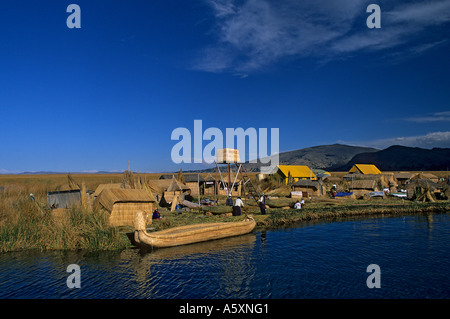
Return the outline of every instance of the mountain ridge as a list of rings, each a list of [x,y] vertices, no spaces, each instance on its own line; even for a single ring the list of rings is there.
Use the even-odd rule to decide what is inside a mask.
[[[385,149],[376,152],[366,153],[361,153],[356,155],[345,165],[335,168],[339,171],[347,171],[355,164],[374,164],[382,171],[444,171],[450,169],[450,148],[437,148],[427,149],[416,147],[410,147],[398,145],[392,145]]]
[[[412,147],[397,145],[393,145],[381,150],[373,148],[354,146],[339,144],[332,144],[305,148],[293,151],[284,152],[279,154],[279,165],[306,165],[313,169],[322,169],[328,171],[348,171],[355,164],[373,164],[378,167],[381,171],[444,171],[450,169],[450,148],[436,148],[428,149],[417,147]],[[246,167],[247,171],[255,172],[260,170],[261,164],[246,163]]]
[[[375,152],[379,150],[377,149],[368,147],[344,145],[345,144],[333,144],[329,145],[321,145],[290,151],[279,153],[279,165],[306,165],[313,169],[321,169],[332,170],[335,168],[341,167],[348,163],[356,154]],[[258,171],[265,161],[263,160],[256,163],[246,163],[245,167],[247,171],[251,171],[253,172]]]

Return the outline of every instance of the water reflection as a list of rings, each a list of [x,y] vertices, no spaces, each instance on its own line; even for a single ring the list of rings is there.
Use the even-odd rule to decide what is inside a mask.
[[[310,221],[281,229],[255,231],[246,235],[176,247],[152,250],[130,249],[118,252],[89,252],[85,251],[51,252],[30,251],[0,254],[0,298],[192,298],[196,299],[209,298],[350,298],[412,298],[417,297],[448,298],[450,272],[450,237],[450,214],[431,215],[424,215],[397,217],[387,216],[376,218],[341,218],[330,221]],[[368,290],[365,284],[367,276],[365,269],[369,263],[377,263],[382,267],[383,279],[383,290]],[[70,289],[66,286],[67,268],[71,264],[78,264],[81,268],[81,289]]]
[[[149,249],[139,249],[139,254],[143,257],[155,259],[180,258],[189,255],[211,253],[227,249],[236,248],[241,245],[246,244],[254,244],[256,237],[254,233],[238,236],[237,236],[192,244],[172,247],[157,249],[147,248]]]
[[[122,252],[120,258],[128,263],[128,269],[132,269],[133,279],[137,283],[136,296],[158,298],[170,293],[156,287],[161,279],[171,285],[170,291],[177,290],[181,299],[183,290],[188,284],[202,286],[209,280],[221,283],[217,293],[223,289],[226,293],[231,294],[239,291],[240,287],[245,286],[252,277],[250,254],[254,247],[256,237],[254,233],[244,235],[194,244],[158,249],[130,249]],[[214,278],[203,278],[202,271],[207,276],[213,276]]]
[[[433,215],[431,214],[427,214],[426,216],[428,229],[431,231],[433,227]]]

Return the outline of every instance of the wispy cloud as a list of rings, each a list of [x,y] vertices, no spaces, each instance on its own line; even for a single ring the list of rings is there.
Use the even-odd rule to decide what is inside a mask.
[[[367,5],[374,1],[364,0],[360,1],[348,0],[331,1],[327,0],[239,0],[205,0],[210,6],[215,17],[217,42],[206,48],[195,62],[196,69],[212,72],[221,72],[226,71],[246,73],[266,67],[285,58],[316,57],[320,59],[341,58],[363,50],[370,51],[377,51],[407,44],[405,52],[420,54],[434,47],[446,39],[435,39],[419,40],[417,36],[432,26],[440,26],[450,22],[450,0],[431,1],[419,0],[403,3],[397,0],[381,6],[382,29],[368,29],[366,25]]]
[[[450,131],[443,132],[432,132],[424,135],[414,136],[407,136],[397,137],[367,141],[337,141],[340,143],[351,145],[355,145],[371,147],[382,149],[386,148],[393,145],[399,145],[413,147],[430,148],[439,147],[446,148],[450,148]]]
[[[435,122],[450,122],[450,111],[445,111],[443,112],[437,112],[426,116],[422,116],[406,118],[405,120],[412,122],[422,123]]]

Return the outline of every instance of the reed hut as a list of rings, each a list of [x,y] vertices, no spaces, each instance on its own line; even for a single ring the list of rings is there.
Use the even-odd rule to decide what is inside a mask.
[[[403,186],[409,183],[411,179],[412,178],[417,175],[417,173],[405,172],[395,172],[394,175],[394,177],[397,182],[399,186]]]
[[[218,186],[218,182],[210,173],[203,179],[205,180],[204,185],[204,195],[217,195]]]
[[[152,216],[152,214],[156,207],[156,201],[153,195],[145,189],[133,189],[111,188],[108,189],[104,189],[97,198],[96,203],[106,210],[110,213],[109,221],[112,226],[119,226],[132,225],[137,211],[144,211],[148,217],[150,223]]]
[[[293,184],[292,189],[295,192],[302,192],[302,196],[303,198],[307,198],[311,196],[321,196],[325,194],[326,192],[322,183],[318,181],[304,180],[300,180]]]
[[[271,174],[272,178],[277,181],[286,185],[290,185],[300,180],[317,180],[318,178],[314,173],[308,166],[302,165],[278,165],[273,174]]]
[[[204,195],[205,185],[205,179],[199,174],[184,174],[183,177],[185,182],[186,188],[187,186],[190,190],[191,195]]]
[[[168,188],[165,191],[163,195],[166,201],[170,203],[171,202],[175,199],[173,198],[178,197],[179,202],[180,201],[184,199],[184,192],[185,192],[191,189],[190,188],[180,182],[174,177],[173,177]]]
[[[347,173],[349,174],[344,175],[343,179],[349,181],[360,179],[361,180],[368,180],[370,179],[375,180],[379,180],[385,176],[384,174],[362,174],[354,173],[356,174],[351,173]]]
[[[369,179],[365,180],[363,179],[359,179],[361,180],[356,180],[352,181],[349,187],[349,190],[357,197],[363,196],[368,193],[380,191],[379,187],[378,189],[378,184],[376,180]]]
[[[184,192],[190,189],[187,186],[182,183],[177,182],[173,174],[171,178],[172,179],[154,179],[148,180],[146,181],[146,185],[157,198],[158,201],[167,194],[169,197],[173,197],[173,195],[171,196],[166,192],[170,189],[168,188],[172,189],[176,188],[177,190],[181,190]],[[177,186],[172,185],[172,184],[176,183]],[[175,183],[173,181],[175,179]]]
[[[421,172],[415,175],[415,176],[411,178],[411,181],[418,180],[428,180],[432,182],[437,183],[439,182],[439,178],[435,175],[430,173],[423,173]]]
[[[152,180],[147,180],[146,184],[147,186],[152,192],[156,197],[157,200],[160,200],[166,190],[167,190],[171,183],[171,180],[159,179],[150,179]]]

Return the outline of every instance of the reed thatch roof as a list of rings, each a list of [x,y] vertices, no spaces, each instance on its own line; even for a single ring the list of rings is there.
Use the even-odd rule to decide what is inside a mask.
[[[323,181],[327,183],[335,183],[342,182],[343,180],[343,178],[336,176],[327,176],[323,178]]]
[[[319,189],[320,185],[321,184],[317,181],[305,180],[300,180],[293,184],[293,186],[298,187],[312,188]]]
[[[412,189],[417,187],[421,187],[433,191],[436,189],[443,188],[439,184],[434,182],[427,179],[415,179],[405,186],[406,189]]]
[[[168,189],[171,184],[171,180],[163,179],[159,179],[157,180],[147,180],[146,185],[150,188],[152,192],[158,194],[162,194]]]
[[[193,183],[200,182],[204,182],[205,180],[201,175],[197,174],[184,174],[183,176],[186,183]]]
[[[123,183],[111,183],[107,184],[102,184],[98,185],[98,186],[95,191],[94,194],[95,197],[98,197],[103,190],[106,189],[116,189],[121,188],[122,184]]]
[[[349,180],[377,180],[386,175],[382,174],[353,174],[349,173],[349,174],[344,175],[344,179]]]
[[[152,202],[156,202],[155,198],[147,190],[141,189],[121,189],[111,188],[109,189],[105,189],[102,191],[97,199],[100,204],[109,211],[112,211],[114,204],[119,202],[130,203],[134,203],[145,202],[149,203]]]
[[[168,192],[181,191],[187,190],[190,188],[185,185],[177,180],[176,179],[174,176],[171,181],[171,183],[166,191]]]
[[[395,173],[394,174],[394,178],[396,178],[398,180],[406,180],[410,179],[415,176],[417,175],[417,173],[405,172],[397,172]]]
[[[415,180],[426,179],[433,181],[438,181],[439,179],[436,175],[429,173],[421,173],[423,172],[416,174],[415,176],[411,178],[411,180]]]
[[[166,180],[171,180],[174,176],[175,178],[175,174],[165,174],[161,175],[159,179]]]
[[[353,189],[374,190],[378,188],[377,185],[377,181],[375,180],[355,180],[353,181],[352,181],[349,188],[352,189]]]
[[[216,178],[211,175],[213,174],[209,173],[208,173],[206,177],[203,179],[206,181],[216,181]]]

